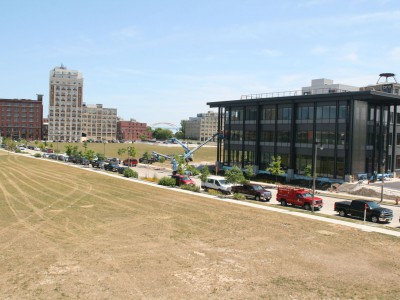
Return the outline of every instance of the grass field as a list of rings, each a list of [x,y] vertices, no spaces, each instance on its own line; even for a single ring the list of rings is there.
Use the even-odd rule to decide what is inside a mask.
[[[117,157],[121,159],[126,159],[127,155],[126,153],[122,156],[118,156],[118,149],[122,148],[135,147],[137,153],[135,158],[141,158],[146,151],[150,153],[153,151],[163,154],[184,154],[184,151],[182,147],[178,145],[172,145],[144,143],[135,143],[131,144],[125,143],[87,143],[87,149],[91,149],[97,153],[105,153],[106,157]],[[204,161],[214,163],[216,159],[217,148],[214,146],[204,146],[194,153],[194,163],[199,163]],[[78,146],[78,150],[84,151],[83,143],[60,143],[54,142],[49,144],[53,149],[57,149],[61,152],[65,152],[65,146],[67,145]],[[193,144],[189,145],[190,150],[198,145]],[[34,146],[34,142],[29,144]]]
[[[28,158],[0,151],[0,290],[2,299],[241,299],[400,299],[400,243],[398,238],[356,230],[351,228],[220,202],[195,195],[179,193],[174,189],[162,189],[104,175],[102,171],[91,172],[51,161]]]

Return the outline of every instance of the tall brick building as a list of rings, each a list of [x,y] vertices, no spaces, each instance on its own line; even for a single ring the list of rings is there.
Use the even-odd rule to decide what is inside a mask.
[[[0,99],[0,136],[5,137],[10,137],[16,140],[19,139],[25,139],[29,141],[34,140],[42,140],[42,129],[43,107],[43,95],[37,94],[37,100],[23,99]]]

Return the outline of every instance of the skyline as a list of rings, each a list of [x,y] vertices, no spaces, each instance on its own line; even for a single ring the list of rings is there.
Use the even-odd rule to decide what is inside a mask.
[[[4,12],[1,34],[2,47],[0,51],[2,72],[0,98],[16,98],[35,99],[37,94],[44,94],[44,118],[48,115],[49,77],[51,69],[62,64],[68,68],[82,73],[84,78],[83,100],[87,104],[101,104],[108,108],[117,108],[119,116],[127,120],[132,118],[149,125],[160,122],[174,123],[179,126],[181,120],[212,110],[205,104],[209,102],[240,99],[241,95],[297,90],[310,85],[312,79],[327,78],[336,82],[360,87],[376,83],[380,73],[387,72],[397,73],[400,66],[400,42],[395,38],[400,30],[400,3],[394,0],[350,0],[345,3],[337,0],[282,1],[278,2],[251,0],[234,3],[225,0],[190,3],[182,0],[142,2],[119,0],[110,2],[102,0],[71,1],[55,4],[47,0],[36,2],[3,0],[0,6]]]

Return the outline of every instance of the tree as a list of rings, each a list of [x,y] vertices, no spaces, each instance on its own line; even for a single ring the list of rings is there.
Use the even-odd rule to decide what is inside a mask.
[[[3,140],[3,144],[7,147],[5,148],[9,151],[11,151],[15,150],[16,146],[16,142],[11,138],[6,138]]]
[[[145,141],[147,140],[147,136],[144,134],[140,134],[139,136],[140,140]]]
[[[83,157],[87,158],[90,162],[94,159],[95,155],[95,154],[94,150],[88,149],[90,150],[86,150],[83,155]]]
[[[122,156],[125,152],[126,154],[127,149],[125,148],[120,148],[117,150],[117,154],[120,156]]]
[[[304,175],[311,178],[312,176],[312,166],[311,164],[307,164],[304,169],[303,172],[304,170]],[[311,180],[309,183],[309,187],[311,184]]]
[[[126,153],[128,154],[128,158],[133,157],[136,155],[136,151],[135,147],[131,146],[126,147],[128,148],[122,148],[118,149],[118,152],[117,152],[119,156],[121,156],[125,153]]]
[[[19,144],[22,145],[26,146],[27,144],[27,140],[22,138],[19,139]]]
[[[176,132],[174,136],[176,137],[174,138],[180,139],[184,139],[184,133],[180,131],[179,131],[177,132]]]
[[[156,128],[153,132],[153,138],[155,138],[161,140],[165,140],[173,137],[173,135],[172,131],[168,129]]]
[[[136,156],[136,151],[135,147],[131,146],[129,146],[127,151],[129,156],[132,157]]]
[[[175,161],[177,169],[176,168],[177,173],[183,175],[185,173],[186,165],[187,164],[183,158],[183,157],[176,155],[173,161],[170,163],[174,164],[174,160]]]
[[[106,158],[106,156],[102,153],[98,152],[97,154],[96,152],[97,159],[100,161],[104,161]]]
[[[181,120],[180,123],[181,127],[180,130],[183,134],[183,138],[187,137],[186,136],[186,127],[188,120]]]
[[[273,155],[272,160],[272,161],[267,169],[273,176],[274,174],[277,182],[277,177],[278,175],[282,175],[285,173],[282,169],[281,164],[281,158],[280,156],[274,157]]]
[[[84,141],[83,144],[83,146],[86,152],[88,146],[88,142],[86,141]]]
[[[235,166],[230,170],[227,170],[225,173],[225,177],[227,181],[233,184],[238,183],[242,183],[246,182],[246,180],[241,169],[239,167]]]
[[[249,180],[255,176],[254,167],[253,165],[246,165],[245,170],[246,175]]]
[[[201,168],[200,175],[199,177],[202,182],[205,182],[210,174],[210,172],[208,166],[204,166],[204,167],[202,170]]]
[[[71,156],[73,154],[74,150],[77,151],[77,148],[79,147],[71,145],[66,145],[65,148],[66,149],[65,152],[68,156]]]

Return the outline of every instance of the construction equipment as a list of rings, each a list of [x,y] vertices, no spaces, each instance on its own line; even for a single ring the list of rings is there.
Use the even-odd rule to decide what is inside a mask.
[[[184,143],[179,140],[175,138],[171,139],[172,142],[176,142],[184,148],[185,154],[181,155],[178,156],[183,158],[186,162],[193,161],[193,154],[197,151],[202,147],[211,141],[216,137],[218,136],[218,139],[222,139],[224,137],[222,132],[217,132],[200,144],[195,148],[191,150]],[[159,159],[159,157],[163,157],[167,160],[171,160],[176,156],[172,155],[167,155],[158,153],[153,151],[152,154],[154,158]]]

